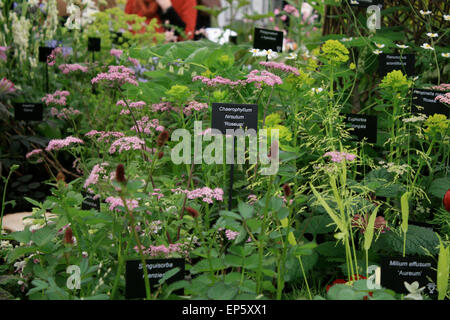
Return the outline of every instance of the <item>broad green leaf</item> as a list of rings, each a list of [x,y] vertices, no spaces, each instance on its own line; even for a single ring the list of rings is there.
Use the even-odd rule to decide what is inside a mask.
[[[344,223],[338,216],[334,211],[334,210],[330,208],[326,202],[322,197],[317,191],[311,183],[310,185],[311,189],[321,205],[322,205],[333,221],[344,234],[348,234],[347,233],[346,227]]]
[[[10,264],[22,256],[22,255],[35,252],[38,249],[35,247],[17,247],[9,252],[7,260],[9,264]]]
[[[245,219],[249,219],[253,217],[254,207],[246,203],[242,202],[240,202],[238,206],[239,211],[243,218]]]
[[[238,287],[230,285],[222,282],[218,282],[209,289],[207,293],[209,298],[213,299],[214,300],[230,300],[234,298],[238,291]]]

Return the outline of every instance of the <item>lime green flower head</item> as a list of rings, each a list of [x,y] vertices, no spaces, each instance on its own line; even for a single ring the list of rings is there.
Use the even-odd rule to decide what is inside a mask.
[[[219,90],[215,90],[212,94],[213,100],[216,101],[224,101],[226,98],[227,93],[224,91]]]
[[[434,136],[438,133],[439,133],[443,136],[448,133],[449,124],[450,120],[448,120],[446,116],[442,114],[435,114],[431,116],[425,121],[425,127],[424,132],[428,134],[430,136]]]
[[[169,89],[171,90],[166,91],[166,95],[173,99],[173,100],[180,101],[186,101],[190,94],[189,88],[187,86],[181,85],[174,85]]]
[[[402,71],[398,70],[394,70],[386,75],[382,80],[380,86],[382,88],[395,91],[395,92],[402,91],[410,87],[412,83],[411,81],[407,79],[406,75],[403,75]]]
[[[283,121],[278,113],[272,113],[266,117],[265,123],[265,127],[272,127],[276,125],[281,123]]]
[[[349,60],[349,52],[347,48],[340,42],[337,40],[327,40],[323,45],[322,47],[322,51],[321,56],[325,58],[331,62],[329,63],[336,64],[343,63]]]

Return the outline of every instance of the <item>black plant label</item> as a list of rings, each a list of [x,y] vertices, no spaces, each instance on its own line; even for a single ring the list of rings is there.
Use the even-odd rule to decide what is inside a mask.
[[[415,76],[415,54],[387,54],[383,53],[379,55],[379,74],[382,79],[386,74],[387,74],[395,70],[400,70],[404,74],[408,76]]]
[[[99,197],[95,199],[94,200],[95,195],[90,193],[87,193],[83,191],[81,193],[85,199],[83,201],[81,207],[82,210],[87,210],[94,209],[98,211],[100,211],[100,199]]]
[[[41,103],[16,103],[14,104],[15,116],[15,120],[20,121],[18,120],[31,121],[42,121],[43,119],[43,104]]]
[[[166,285],[180,280],[184,280],[185,272],[185,260],[180,258],[174,258],[172,259],[150,259],[146,260],[146,264],[151,291],[154,292],[159,288],[159,280],[164,277],[165,273],[178,268],[177,272],[165,281]],[[126,264],[125,281],[126,279],[125,295],[127,299],[146,298],[145,290],[144,273],[141,260],[127,260]],[[182,294],[182,291],[177,293]]]
[[[100,51],[101,47],[101,39],[99,38],[93,37],[89,37],[88,40],[88,51],[92,52],[96,52]]]
[[[50,55],[54,48],[48,47],[39,47],[39,62],[42,62],[47,63],[47,57]]]
[[[362,141],[365,137],[369,143],[376,143],[377,139],[377,117],[371,115],[349,114],[345,114],[345,118],[344,122],[346,123],[347,128],[352,128],[349,133],[354,136],[357,139],[355,140]]]
[[[282,31],[278,31],[267,29],[255,28],[254,35],[254,43],[253,47],[257,49],[264,50],[270,50],[278,52],[282,52],[283,46],[283,39],[284,35]]]
[[[425,89],[413,89],[413,97],[412,106],[413,104],[412,112],[416,114],[421,113],[430,116],[437,113],[439,114],[443,114],[449,117],[450,108],[444,104],[440,102],[435,100],[437,96],[446,94],[445,92],[429,90]]]
[[[253,129],[257,132],[258,110],[258,106],[255,104],[240,104],[218,103],[212,103],[212,124],[211,128],[219,130],[222,134],[226,134],[226,129],[231,129],[235,130],[240,129],[244,130]]]
[[[422,293],[424,293],[433,297],[437,294],[436,285],[436,262],[432,259],[428,257],[416,256],[396,257],[398,256],[390,257],[382,257],[380,266],[381,268],[381,286],[393,290],[397,293],[409,294],[404,282],[411,284],[416,281],[419,283],[419,288],[425,287]]]

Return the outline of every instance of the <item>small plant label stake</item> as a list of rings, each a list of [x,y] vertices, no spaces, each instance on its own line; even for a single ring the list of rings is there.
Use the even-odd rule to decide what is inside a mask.
[[[283,48],[283,39],[284,35],[282,31],[268,30],[270,29],[255,28],[254,35],[254,43],[253,47],[257,49],[264,50],[270,50],[278,52],[282,52]]]
[[[81,208],[83,210],[88,210],[93,209],[97,211],[100,211],[100,198],[94,199],[95,195],[90,193],[87,193],[82,191],[81,193],[85,199],[84,200],[82,203]]]
[[[45,63],[45,77],[46,89],[45,87],[46,93],[49,93],[49,81],[48,66],[47,59],[49,55],[50,55],[54,48],[48,47],[41,47],[40,45],[39,50],[39,62]]]
[[[384,4],[384,0],[347,0],[347,1],[351,6],[364,7],[368,7],[372,5],[382,5]]]
[[[212,123],[211,128],[219,130],[222,134],[226,134],[227,129],[232,130],[241,129],[245,130],[250,129],[254,129],[256,135],[257,133],[258,111],[258,106],[254,104],[240,104],[218,103],[212,103]],[[235,138],[233,135],[233,142],[232,149],[233,161],[230,165],[230,183],[229,190],[228,209],[232,210],[232,195],[234,175],[234,152]]]
[[[377,139],[377,117],[370,115],[350,114],[346,114],[345,122],[349,128],[353,128],[353,130],[349,132],[356,137],[358,141],[362,141],[365,137],[369,143],[376,143]]]
[[[152,294],[159,287],[159,280],[163,278],[166,273],[166,277],[172,272],[176,272],[164,282],[168,284],[178,281],[184,280],[185,272],[185,260],[180,258],[175,258],[173,259],[152,259],[146,260],[146,265]],[[146,298],[143,267],[141,261],[142,260],[128,260],[126,263],[125,282],[126,280],[125,293],[126,299]],[[175,271],[177,267],[179,271]],[[184,294],[182,292],[178,294]]]
[[[441,91],[436,91],[424,89],[414,89],[413,92],[412,108],[412,112],[416,114],[421,113],[430,116],[437,113],[440,114],[445,114],[448,118],[450,113],[449,110],[450,110],[447,106],[440,102],[435,100],[437,96],[446,94]]]
[[[386,288],[391,289],[398,293],[408,294],[409,293],[404,284],[404,282],[410,284],[416,281],[419,283],[419,288],[425,287],[423,293],[434,297],[437,293],[436,286],[436,264],[433,259],[426,257],[406,256],[408,257],[382,257],[380,266],[381,268],[381,285]]]
[[[89,37],[88,40],[88,51],[91,52],[92,52],[92,60],[94,63],[95,59],[95,52],[99,52],[101,49],[101,39],[96,37]]]
[[[27,121],[42,121],[43,119],[43,104],[41,103],[16,103],[14,104],[15,116],[15,120],[20,121],[20,120]]]
[[[386,74],[387,74],[395,70],[400,70],[404,74],[408,76],[415,76],[415,54],[385,54],[383,53],[379,55],[379,74],[382,79]]]

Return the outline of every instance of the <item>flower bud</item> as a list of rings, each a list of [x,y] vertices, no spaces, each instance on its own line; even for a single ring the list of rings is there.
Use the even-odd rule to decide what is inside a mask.
[[[115,177],[118,182],[122,183],[126,183],[125,173],[125,169],[123,164],[118,164],[116,168],[116,175]]]
[[[164,156],[164,152],[162,151],[161,150],[158,154],[158,159],[160,159]]]
[[[74,243],[73,238],[73,233],[71,228],[69,227],[67,227],[65,231],[64,238],[64,243],[67,244],[72,244]]]
[[[290,196],[291,194],[291,189],[289,185],[288,184],[284,184],[283,187],[282,187],[286,198]]]
[[[199,212],[196,210],[190,207],[186,207],[185,209],[192,217],[197,218],[199,216]]]
[[[448,189],[443,198],[443,204],[446,211],[450,212],[450,189]]]
[[[56,177],[56,181],[59,182],[57,181],[61,181],[65,182],[65,175],[60,171],[59,171]]]
[[[161,147],[168,141],[169,137],[169,133],[166,129],[159,134],[159,135],[156,142],[157,142],[158,147]]]

